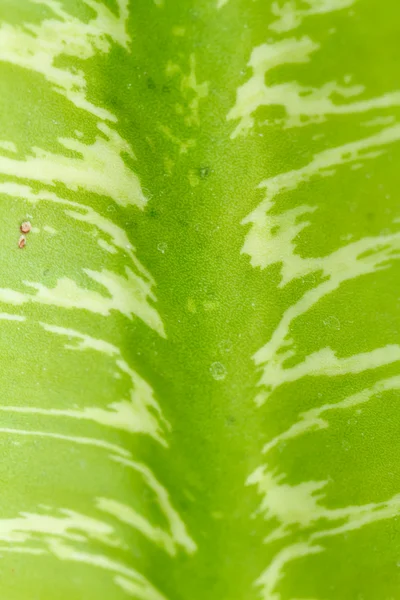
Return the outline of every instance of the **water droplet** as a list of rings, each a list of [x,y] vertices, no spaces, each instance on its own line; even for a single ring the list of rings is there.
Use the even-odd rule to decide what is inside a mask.
[[[160,251],[163,255],[167,249],[167,244],[164,242],[160,242],[157,246],[158,251]]]
[[[227,372],[226,368],[225,367],[222,363],[218,362],[215,362],[211,364],[210,370],[212,377],[216,380],[221,380],[225,379]]]

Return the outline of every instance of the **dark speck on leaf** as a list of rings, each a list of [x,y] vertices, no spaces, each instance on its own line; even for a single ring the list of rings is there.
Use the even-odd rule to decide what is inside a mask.
[[[148,211],[148,216],[152,218],[156,218],[158,216],[158,212],[153,208],[150,208]]]
[[[211,171],[212,170],[208,167],[200,167],[199,170],[199,175],[201,179],[206,179],[209,175]]]
[[[153,90],[156,89],[156,85],[152,78],[148,78],[147,82],[147,86],[148,88]]]

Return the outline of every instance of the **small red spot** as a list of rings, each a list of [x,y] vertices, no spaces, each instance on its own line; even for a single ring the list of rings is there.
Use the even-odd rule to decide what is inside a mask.
[[[28,221],[24,222],[23,222],[20,227],[21,232],[25,234],[30,232],[31,230],[31,223]]]
[[[24,248],[26,244],[26,237],[23,235],[21,235],[18,242],[18,247],[20,248]]]

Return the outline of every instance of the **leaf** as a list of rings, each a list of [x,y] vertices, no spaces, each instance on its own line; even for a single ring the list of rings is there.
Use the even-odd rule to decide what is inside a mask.
[[[381,4],[367,0],[18,0],[3,0],[0,6],[0,212],[2,227],[0,283],[0,447],[0,546],[3,596],[9,600],[125,599],[154,600],[395,600],[400,585],[398,517],[400,513],[398,417],[400,344],[398,298],[400,237],[398,192],[400,159],[398,5],[394,0]],[[21,242],[21,223],[31,223]]]

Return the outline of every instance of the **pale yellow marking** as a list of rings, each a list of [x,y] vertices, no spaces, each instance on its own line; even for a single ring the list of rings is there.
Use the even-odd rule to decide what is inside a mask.
[[[94,519],[71,510],[61,509],[62,517],[31,513],[21,513],[17,518],[0,519],[0,539],[14,545],[8,548],[3,546],[1,551],[12,552],[18,552],[41,555],[46,554],[52,554],[61,560],[70,560],[83,563],[110,571],[117,575],[114,580],[118,586],[117,576],[124,575],[131,584],[137,588],[137,598],[159,600],[163,597],[155,592],[142,575],[136,571],[110,559],[105,555],[86,553],[80,551],[66,542],[85,545],[87,541],[94,540],[110,547],[125,548],[115,536],[113,528],[108,524]],[[22,547],[15,544],[29,542],[30,541],[44,545],[47,549]]]
[[[102,249],[111,254],[117,254],[118,252],[118,250],[114,246],[110,244],[105,240],[103,238],[99,238],[97,241],[97,242]]]
[[[197,187],[200,183],[200,178],[198,174],[192,168],[190,171],[189,169],[188,176],[189,182],[192,187]]]
[[[45,225],[42,230],[51,235],[57,235],[58,231],[49,225]]]
[[[274,201],[280,194],[295,190],[315,177],[328,177],[336,174],[337,168],[344,165],[375,158],[378,154],[383,152],[387,145],[400,141],[400,123],[381,131],[369,137],[326,150],[314,156],[310,163],[302,167],[273,176],[261,182],[258,187],[266,189],[266,198],[242,222],[246,225],[250,223],[251,227],[246,237],[242,252],[250,255],[252,266],[259,266],[264,268],[277,262],[282,262],[283,278],[281,285],[285,284],[293,277],[302,275],[309,271],[310,264],[312,270],[320,268],[316,264],[323,259],[310,259],[310,263],[295,253],[294,240],[300,231],[309,224],[306,220],[300,221],[300,217],[317,208],[305,205],[299,206],[277,215],[268,214],[274,205]]]
[[[360,506],[352,506],[336,509],[327,509],[320,505],[323,494],[317,494],[328,482],[317,482],[309,481],[293,486],[283,483],[284,475],[274,476],[265,466],[257,469],[249,478],[248,483],[257,485],[260,493],[264,496],[260,509],[268,518],[275,517],[284,525],[273,531],[266,541],[271,542],[289,533],[288,528],[292,525],[299,525],[306,527],[322,518],[332,521],[346,519],[347,523],[328,529],[320,530],[310,535],[310,542],[318,539],[348,532],[380,520],[394,517],[400,515],[400,496],[396,496],[385,502]],[[292,439],[309,431],[327,428],[328,424],[320,415],[327,411],[353,408],[368,401],[376,395],[400,388],[400,375],[376,382],[370,389],[365,389],[335,404],[327,404],[303,413],[299,422],[277,437],[264,447],[264,452],[268,452],[281,441]]]
[[[2,149],[9,152],[16,153],[18,152],[18,150],[14,142],[8,141],[0,141],[0,149]]]
[[[302,1],[294,0],[290,0],[283,4],[275,1],[272,5],[272,13],[278,18],[268,27],[278,33],[283,33],[298,28],[306,17],[325,14],[351,7],[356,0],[306,0]],[[308,5],[308,8],[297,8],[297,4]]]
[[[268,342],[254,356],[256,364],[263,365],[263,373],[260,383],[266,385],[271,390],[283,383],[296,380],[305,375],[327,375],[331,376],[342,373],[359,372],[365,369],[375,368],[399,360],[399,346],[391,345],[353,356],[338,359],[330,348],[324,348],[310,355],[301,363],[291,368],[284,368],[284,362],[296,354],[290,335],[290,328],[295,319],[309,311],[318,301],[335,290],[344,282],[388,267],[390,260],[400,255],[400,233],[373,238],[365,238],[343,247],[324,258],[318,259],[300,259],[300,274],[320,271],[325,279],[315,287],[306,291],[298,301],[287,309]],[[267,396],[259,396],[256,402],[261,403],[266,400]]]
[[[155,526],[136,511],[129,506],[111,499],[103,498],[97,499],[97,508],[112,515],[122,522],[138,530],[151,541],[161,547],[172,556],[175,556],[177,552],[175,541],[168,532],[165,531],[160,527]]]
[[[0,320],[14,321],[18,322],[22,322],[26,321],[26,317],[19,315],[12,314],[1,312],[0,315]]]
[[[304,168],[277,176],[263,183],[267,189],[267,197],[262,210],[256,210],[247,221],[255,222],[259,228],[259,238],[253,237],[252,262],[263,267],[282,262],[281,288],[298,277],[313,273],[319,276],[313,288],[306,291],[298,301],[287,309],[269,341],[255,356],[256,363],[264,365],[261,383],[267,387],[256,398],[258,404],[265,402],[272,390],[283,383],[296,380],[304,376],[333,376],[340,373],[356,373],[400,360],[400,346],[394,345],[378,348],[354,356],[338,358],[330,348],[324,348],[307,356],[303,362],[290,368],[284,368],[284,362],[297,353],[290,335],[290,327],[294,320],[307,312],[322,298],[337,289],[343,282],[387,267],[400,254],[400,234],[390,234],[359,240],[320,258],[303,258],[296,253],[295,237],[309,223],[298,222],[298,218],[312,211],[315,207],[300,206],[289,210],[280,215],[265,214],[274,207],[274,200],[280,193],[295,189],[315,176],[332,175],[338,165],[375,156],[382,151],[378,147],[398,140],[400,135],[399,126],[395,125],[365,140],[322,153]],[[325,495],[320,491],[327,485],[328,481],[305,481],[293,486],[285,482],[285,475],[272,472],[265,465],[258,468],[250,477],[248,483],[256,485],[263,498],[260,509],[267,519],[277,519],[280,523],[265,540],[269,543],[290,534],[292,529],[309,527],[321,519],[346,522],[311,535],[302,550],[307,554],[314,551],[313,541],[331,535],[336,535],[356,529],[381,519],[390,518],[400,513],[400,500],[395,497],[386,502],[361,506],[351,506],[338,509],[327,509],[321,503]],[[321,416],[324,411],[350,407],[368,401],[376,392],[399,388],[400,378],[392,378],[379,383],[370,390],[365,390],[335,405],[328,405],[302,413],[299,421],[264,447],[264,452],[268,452],[280,442],[294,438],[306,432],[329,426]],[[264,584],[264,598],[280,600],[281,596],[273,589],[283,575],[286,561],[280,562],[288,548],[278,555],[279,570],[274,572],[268,568],[257,583]],[[289,559],[297,557],[298,545],[289,547]],[[338,327],[336,316],[331,315],[333,326]],[[262,237],[262,226],[266,227],[266,236]],[[275,245],[271,241],[275,235]]]
[[[269,565],[254,584],[262,588],[262,596],[263,600],[282,600],[282,595],[274,590],[284,577],[285,573],[285,569],[288,563],[303,557],[319,553],[323,551],[323,547],[319,546],[312,546],[306,543],[298,543],[287,547],[279,551],[272,560]],[[303,598],[300,600],[316,600],[309,598]],[[292,599],[299,600],[301,599]]]
[[[120,502],[106,498],[97,498],[97,508],[102,511],[112,515],[120,521],[137,530],[152,542],[161,547],[171,555],[176,555],[176,550],[173,541],[168,534],[161,528],[153,525],[146,519],[136,511],[129,506]]]
[[[114,547],[119,545],[112,536],[113,532],[113,528],[108,524],[68,509],[57,509],[61,517],[33,513],[21,512],[18,517],[0,519],[0,540],[4,542],[19,543],[34,539],[38,534],[43,536],[60,537],[67,540],[80,542],[83,541],[83,535],[89,539],[93,539]]]
[[[120,205],[125,206],[133,204],[141,208],[145,206],[146,200],[137,177],[125,164],[121,156],[122,151],[134,158],[131,148],[119,135],[116,131],[104,124],[98,125],[103,135],[98,137],[92,144],[86,144],[79,140],[67,138],[59,138],[59,143],[69,150],[73,150],[79,153],[79,159],[53,153],[36,148],[32,148],[32,156],[28,156],[24,159],[0,156],[0,172],[8,176],[36,181],[48,185],[56,185],[59,181],[66,185],[70,190],[77,191],[81,189],[111,198]]]
[[[169,429],[170,425],[164,418],[161,408],[154,398],[152,388],[122,359],[119,349],[113,345],[103,340],[94,338],[71,329],[40,323],[47,332],[68,337],[71,341],[63,346],[67,349],[82,351],[93,350],[116,358],[115,364],[119,370],[127,375],[131,383],[129,400],[121,400],[112,402],[106,409],[97,406],[80,409],[65,409],[18,406],[0,405],[0,411],[5,412],[42,415],[52,417],[65,417],[91,421],[105,426],[127,431],[131,433],[137,433],[148,434],[163,445],[167,446],[164,436],[164,428]]]
[[[14,553],[29,554],[33,555],[42,556],[46,554],[46,550],[36,548],[32,548],[21,546],[16,546],[12,547],[6,546],[1,546],[0,544],[0,554],[1,556],[4,552],[9,553]]]
[[[396,495],[386,501],[358,506],[352,506],[336,509],[325,509],[326,512],[331,514],[330,519],[335,518],[346,518],[347,522],[334,528],[317,531],[310,536],[310,541],[342,534],[357,530],[361,528],[382,520],[391,519],[400,515],[400,495]]]
[[[34,192],[31,187],[13,182],[0,182],[0,193],[13,197],[17,197],[28,201],[34,204],[47,201],[67,207],[65,214],[71,218],[91,224],[97,230],[105,234],[109,237],[113,244],[130,257],[136,271],[147,280],[146,286],[152,286],[155,282],[149,273],[138,260],[135,254],[135,249],[130,242],[128,237],[125,231],[111,220],[101,215],[89,206],[61,198],[52,192],[45,190],[39,192]]]
[[[196,71],[196,57],[192,53],[189,58],[190,71],[186,74],[180,65],[169,61],[166,68],[166,74],[171,77],[180,76],[180,91],[185,101],[184,106],[178,105],[182,110],[184,114],[184,123],[189,127],[200,127],[200,102],[208,96],[209,90],[209,85],[207,81],[200,84],[197,80]]]
[[[61,4],[55,0],[46,0],[46,7],[52,10],[56,18],[43,20],[39,25],[24,23],[24,28],[11,25],[3,22],[0,28],[0,60],[41,74],[51,83],[55,91],[63,95],[80,108],[84,109],[102,119],[117,120],[110,112],[94,105],[87,100],[85,74],[80,70],[73,71],[56,66],[56,59],[60,56],[66,55],[86,60],[95,56],[99,53],[107,54],[112,48],[110,40],[128,50],[130,39],[126,29],[126,22],[128,18],[128,5],[126,0],[119,0],[119,18],[103,4],[92,0],[85,0],[86,4],[94,11],[95,17],[88,22],[81,21],[64,10]],[[40,5],[43,0],[30,0]]]
[[[317,539],[342,533],[344,530],[355,529],[378,520],[390,518],[400,511],[400,494],[386,501],[353,506],[351,505],[340,508],[327,508],[321,504],[326,495],[322,491],[327,485],[329,481],[306,481],[292,485],[285,482],[286,475],[282,473],[278,475],[268,470],[267,464],[256,469],[247,480],[247,485],[255,485],[262,499],[258,512],[264,515],[266,519],[277,519],[281,525],[266,539],[267,543],[285,536],[289,534],[294,525],[305,529],[322,519],[332,522],[346,520],[347,523],[329,529],[322,529],[310,535],[310,540]]]
[[[130,400],[126,400],[114,401],[109,405],[107,410],[96,407],[88,408],[79,411],[67,410],[69,411],[52,411],[52,413],[56,412],[62,416],[63,412],[66,416],[91,420],[108,427],[112,427],[132,433],[148,434],[162,445],[167,446],[159,420],[149,411],[149,407],[155,403],[150,391],[145,388],[149,387],[142,379],[140,388],[138,385],[130,390]]]
[[[107,450],[111,452],[115,452],[120,455],[129,457],[130,453],[122,447],[94,438],[90,438],[77,436],[72,436],[41,431],[6,428],[0,428],[0,433],[12,435],[31,437],[47,438],[74,443],[75,444],[92,446]]]
[[[167,600],[160,593],[149,586],[147,589],[143,589],[144,587],[142,581],[140,584],[134,583],[130,580],[123,576],[117,575],[114,580],[116,584],[128,594],[135,599],[150,600]]]
[[[263,497],[258,511],[268,519],[276,518],[283,526],[283,530],[274,531],[273,539],[284,536],[292,525],[298,525],[305,528],[322,516],[319,501],[325,496],[319,492],[326,486],[327,481],[307,481],[294,485],[284,483],[285,474],[276,475],[268,470],[266,464],[256,469],[249,477],[247,481],[247,485],[256,485],[258,493]]]
[[[98,292],[80,287],[72,280],[66,277],[59,279],[54,288],[48,288],[40,282],[24,281],[24,285],[36,290],[36,294],[24,293],[7,288],[0,288],[0,302],[10,303],[18,306],[30,302],[61,307],[67,309],[81,309],[105,316],[109,316],[112,310],[117,310],[130,319],[137,316],[163,337],[166,337],[163,324],[156,310],[148,302],[149,297],[154,302],[154,296],[148,283],[134,273],[130,268],[125,267],[126,277],[107,270],[99,272],[88,269],[83,270],[89,277],[103,286],[107,292],[107,295],[103,295]]]
[[[89,223],[102,232],[108,235],[113,245],[128,255],[134,264],[136,270],[148,281],[148,285],[152,286],[155,283],[149,272],[143,267],[135,255],[135,249],[131,243],[125,231],[111,220],[106,218],[95,211],[90,207],[76,203],[60,200],[60,202],[69,206],[76,208],[78,210],[66,210],[65,213],[72,218]],[[41,198],[46,199],[47,197],[40,194]],[[52,198],[53,202],[56,199]],[[152,296],[153,300],[156,297]]]
[[[158,481],[151,470],[145,465],[117,456],[113,459],[120,464],[122,464],[140,473],[148,486],[152,489],[156,496],[161,510],[165,517],[169,525],[171,538],[175,545],[179,545],[183,548],[190,554],[197,550],[197,546],[188,533],[185,524],[177,512],[172,505],[167,491],[163,485]]]
[[[192,148],[196,145],[196,139],[192,138],[186,140],[182,140],[174,135],[170,127],[160,124],[158,128],[164,134],[166,138],[179,148],[179,154],[185,154]],[[175,163],[168,158],[166,158],[165,161],[166,170],[170,175],[169,169],[172,165],[173,167]]]
[[[382,147],[400,139],[399,125],[395,125],[370,138],[321,153],[307,167],[272,177],[263,183],[267,189],[267,198],[244,222],[252,224],[242,251],[250,255],[252,265],[264,268],[274,264],[281,264],[281,288],[297,278],[315,273],[314,289],[306,291],[301,299],[287,310],[269,342],[255,356],[256,363],[263,366],[262,384],[267,386],[268,392],[261,392],[257,400],[260,405],[267,399],[271,388],[307,375],[333,375],[343,372],[358,372],[400,359],[400,347],[396,345],[378,348],[349,357],[337,357],[332,349],[324,348],[311,354],[301,363],[289,368],[283,366],[286,360],[296,355],[296,348],[290,336],[290,325],[326,295],[337,289],[342,282],[386,267],[400,254],[400,235],[391,234],[361,240],[342,248],[325,257],[308,259],[296,254],[296,237],[309,223],[304,216],[317,208],[313,206],[298,206],[277,215],[270,212],[278,195],[294,189],[314,178],[334,175],[338,166],[346,164],[359,168],[364,160],[374,158],[383,152]],[[376,109],[385,109],[400,105],[400,92],[395,92],[365,101],[348,101],[344,104],[334,104],[333,96],[339,94],[345,99],[365,92],[364,87],[352,85],[347,77],[344,87],[336,82],[327,82],[319,88],[306,88],[294,81],[275,85],[266,85],[267,72],[278,66],[290,63],[308,62],[319,46],[307,38],[266,44],[254,49],[249,65],[253,70],[250,80],[238,89],[236,103],[227,118],[240,120],[231,137],[251,131],[260,107],[281,107],[283,116],[257,123],[262,126],[277,121],[284,127],[294,127],[313,122],[323,122],[331,114],[363,113]],[[248,482],[256,486],[263,497],[260,509],[267,519],[276,520],[280,523],[265,541],[271,542],[291,533],[312,526],[320,519],[328,520],[331,527],[309,536],[304,543],[290,545],[278,552],[257,582],[261,586],[263,600],[283,600],[276,588],[286,574],[288,562],[325,550],[314,542],[330,535],[340,535],[381,519],[391,518],[400,514],[400,499],[396,496],[386,502],[332,509],[323,507],[324,489],[328,481],[305,481],[293,486],[285,481],[285,474],[269,472],[266,464],[253,473]],[[301,420],[264,447],[265,453],[282,441],[329,425],[321,416],[325,410],[342,409],[366,402],[377,392],[398,387],[400,378],[391,378],[341,402],[308,411],[300,415]],[[353,0],[305,0],[305,2],[274,2],[272,9],[278,19],[270,27],[280,33],[298,27],[305,17],[342,9],[352,4]],[[385,117],[386,121],[364,123],[372,126],[389,125],[391,117]],[[347,252],[350,256],[350,265],[346,264]]]
[[[365,127],[370,127],[387,126],[395,124],[396,119],[395,116],[391,115],[392,116],[388,116],[384,117],[384,116],[374,118],[364,122],[361,124]]]
[[[252,71],[250,79],[237,89],[236,103],[227,116],[228,120],[240,120],[231,137],[248,133],[253,127],[255,123],[254,113],[261,107],[281,106],[285,114],[273,120],[285,127],[298,127],[307,124],[324,122],[329,115],[362,113],[381,108],[396,107],[400,105],[400,92],[396,91],[375,98],[338,104],[332,100],[332,96],[339,95],[346,99],[360,94],[365,91],[363,85],[341,85],[334,81],[327,82],[318,88],[305,87],[295,81],[273,84],[266,84],[266,74],[273,69],[282,65],[305,63],[310,61],[311,54],[320,47],[308,37],[304,36],[300,39],[291,38],[272,43],[265,43],[253,49],[248,65]],[[263,121],[260,125],[268,125],[270,121]]]
[[[116,573],[113,580],[117,586],[121,588],[127,594],[137,599],[146,600],[166,600],[139,572],[115,561],[111,560],[103,555],[80,552],[59,539],[46,538],[47,549],[23,547],[17,545],[11,546],[0,546],[0,552],[28,554],[42,556],[51,553],[60,560],[68,560],[86,564],[93,567],[102,569]]]
[[[311,309],[318,301],[335,290],[345,281],[388,267],[391,261],[400,255],[400,233],[391,234],[362,239],[344,246],[324,257],[304,258],[296,252],[295,240],[300,231],[309,225],[308,221],[299,219],[316,208],[309,206],[298,206],[277,215],[270,214],[276,198],[282,193],[292,191],[315,177],[332,176],[341,165],[375,157],[386,145],[400,140],[400,125],[394,125],[370,137],[316,154],[309,164],[301,168],[277,175],[262,182],[259,186],[267,189],[266,197],[254,211],[243,221],[252,224],[242,251],[250,255],[252,265],[264,268],[277,263],[281,263],[281,288],[295,279],[314,273],[319,276],[312,289],[307,290],[299,300],[287,309],[269,341],[255,356],[256,364],[265,364],[262,383],[273,388],[287,381],[291,381],[306,374],[322,374],[323,364],[331,374],[335,371],[341,372],[341,368],[350,368],[350,363],[338,361],[330,349],[325,349],[310,356],[302,364],[287,370],[283,366],[284,362],[296,354],[290,335],[290,328],[293,321]],[[359,357],[368,369],[376,362],[376,366],[397,360],[397,349],[393,347],[379,349],[371,355],[366,353]],[[261,392],[255,400],[261,405],[268,397],[267,393]]]
[[[59,539],[50,539],[48,542],[49,549],[55,556],[61,560],[71,561],[85,564],[115,573],[114,582],[138,600],[165,600],[165,597],[154,588],[142,574],[135,570],[109,558],[108,556],[81,551]]]
[[[255,470],[247,480],[247,485],[255,485],[262,499],[258,512],[264,515],[265,520],[275,519],[280,523],[265,540],[266,544],[285,537],[298,528],[307,529],[322,519],[336,525],[309,534],[309,541],[315,540],[340,534],[346,531],[354,530],[379,520],[383,520],[400,514],[400,495],[395,496],[386,501],[361,505],[353,505],[337,508],[327,508],[322,503],[326,495],[321,491],[329,484],[328,480],[320,481],[305,481],[293,485],[285,482],[286,475],[269,471],[267,465],[263,465]]]
[[[68,337],[71,341],[76,340],[76,344],[65,344],[65,349],[80,350],[84,351],[88,349],[94,350],[105,354],[109,356],[119,356],[120,352],[117,347],[104,340],[92,337],[72,329],[48,324],[42,322],[41,325],[45,331],[59,335]]]
[[[115,16],[104,4],[91,0],[86,0],[86,4],[94,11],[95,17],[88,22],[81,21],[65,11],[60,3],[54,0],[48,0],[45,6],[53,11],[55,18],[43,20],[39,25],[24,23],[23,29],[3,22],[0,27],[0,60],[37,73],[46,78],[55,92],[64,96],[76,106],[90,113],[102,121],[117,122],[116,117],[106,109],[96,106],[87,99],[87,84],[83,70],[72,70],[58,66],[57,59],[65,55],[87,60],[101,53],[105,54],[111,51],[113,42],[128,50],[130,41],[125,24],[129,16],[127,0],[119,0],[119,17]],[[103,122],[98,122],[98,128],[102,133],[93,144],[85,144],[80,139],[58,139],[59,143],[68,149],[79,153],[79,159],[34,148],[25,160],[2,157],[0,161],[0,171],[7,175],[53,184],[60,181],[72,190],[83,189],[110,197],[124,206],[132,203],[142,208],[146,201],[137,177],[124,163],[120,153],[125,152],[134,158],[131,147],[118,133]],[[42,4],[40,0],[31,1]]]
[[[400,389],[400,376],[395,376],[390,378],[379,381],[370,388],[367,388],[340,401],[335,403],[327,404],[311,409],[300,414],[300,420],[285,431],[276,436],[262,447],[265,455],[282,442],[294,439],[307,433],[328,428],[329,424],[327,420],[321,417],[325,412],[352,408],[368,402],[372,398],[385,392]]]
[[[204,311],[208,312],[213,311],[218,309],[219,305],[219,303],[214,301],[206,301],[202,302],[202,307]],[[187,305],[187,310],[191,313],[193,314],[197,312],[197,307],[195,299],[192,298],[188,298]]]
[[[152,388],[130,367],[126,361],[121,358],[116,363],[120,370],[127,374],[130,378],[132,382],[131,400],[133,404],[139,404],[142,402],[153,409],[168,430],[172,428],[163,415],[160,405],[154,400]]]
[[[291,368],[286,368],[281,365],[288,356],[283,354],[283,359],[276,360],[276,356],[263,367],[263,374],[260,383],[266,385],[269,389],[273,390],[285,383],[296,381],[306,376],[316,377],[321,376],[332,377],[347,374],[356,374],[400,361],[400,345],[386,345],[388,346],[374,349],[368,352],[361,353],[347,357],[338,358],[331,348],[324,348],[307,356],[304,361]]]
[[[259,511],[264,514],[266,519],[276,519],[281,523],[264,542],[269,543],[282,538],[290,534],[292,529],[307,528],[321,520],[339,524],[329,528],[319,529],[306,537],[306,541],[299,544],[288,545],[278,552],[256,583],[263,587],[263,597],[267,600],[281,600],[281,595],[274,591],[278,583],[284,576],[284,568],[288,562],[323,551],[324,547],[314,545],[316,541],[329,537],[351,532],[380,521],[398,517],[400,513],[400,495],[396,495],[386,501],[332,509],[322,506],[321,501],[324,496],[319,492],[327,485],[328,481],[309,481],[294,485],[283,483],[284,475],[275,476],[267,471],[265,467],[260,467],[251,476],[248,481],[248,485],[256,485],[263,498]]]

